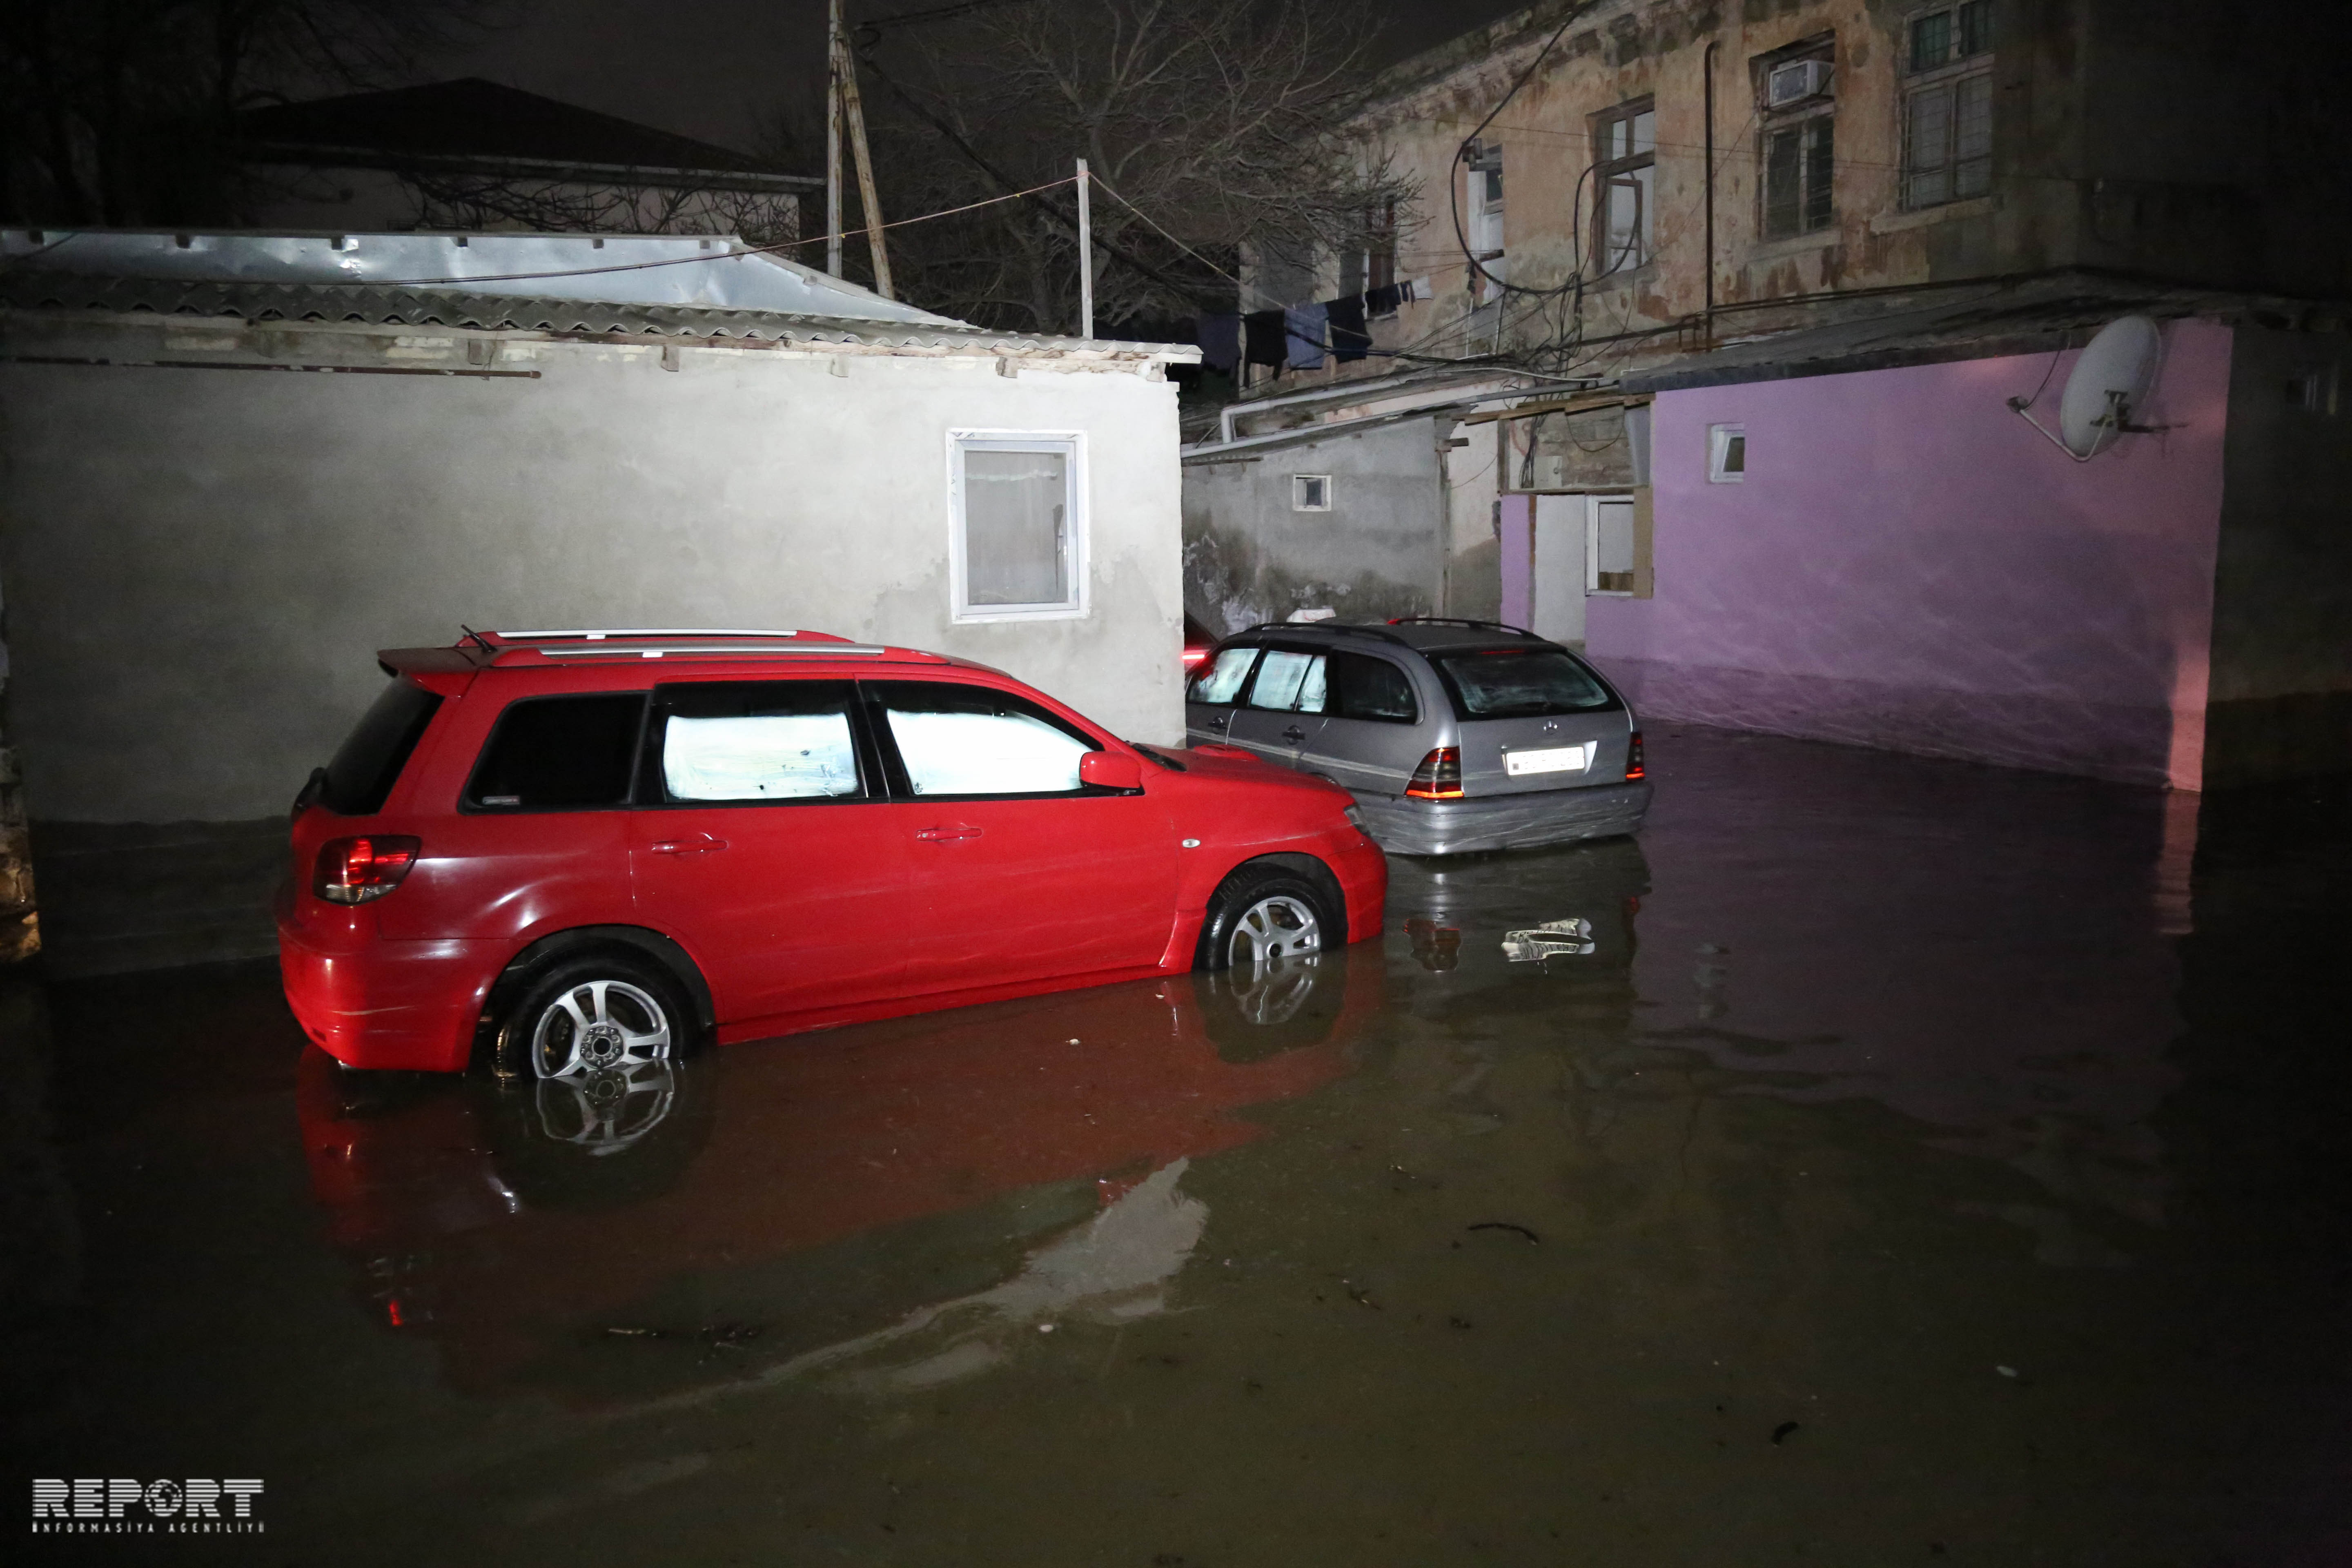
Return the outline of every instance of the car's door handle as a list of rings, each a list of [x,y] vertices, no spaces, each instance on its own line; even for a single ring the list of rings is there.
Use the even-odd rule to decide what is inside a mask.
[[[689,855],[724,850],[729,847],[727,841],[706,833],[700,833],[684,838],[654,842],[650,847],[651,852],[665,855]]]
[[[1228,721],[1225,717],[1211,716],[1204,721],[1207,727],[1215,730],[1222,731],[1227,728]]]
[[[1292,725],[1282,731],[1282,738],[1295,745],[1302,742],[1306,738],[1306,732],[1296,725]]]
[[[976,838],[982,836],[982,830],[974,826],[960,825],[937,826],[917,831],[916,837],[919,842],[941,842]]]

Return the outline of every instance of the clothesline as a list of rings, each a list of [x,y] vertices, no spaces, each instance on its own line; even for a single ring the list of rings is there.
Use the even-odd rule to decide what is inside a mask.
[[[1195,319],[1195,339],[1208,368],[1230,374],[1240,363],[1301,370],[1320,368],[1327,355],[1342,363],[1363,360],[1371,352],[1368,321],[1393,315],[1402,304],[1434,298],[1430,280],[1424,277],[1323,300],[1247,312],[1205,314]]]

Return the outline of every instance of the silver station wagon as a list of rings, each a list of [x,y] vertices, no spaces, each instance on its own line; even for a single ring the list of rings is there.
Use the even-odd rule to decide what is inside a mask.
[[[1639,826],[1651,799],[1635,716],[1619,693],[1592,668],[1569,650],[1522,630],[1478,621],[1414,616],[1377,626],[1325,623],[1259,625],[1226,639],[1193,675],[1187,691],[1187,744],[1235,747],[1276,764],[1324,776],[1352,792],[1370,835],[1391,853],[1434,855],[1523,847],[1631,833]]]

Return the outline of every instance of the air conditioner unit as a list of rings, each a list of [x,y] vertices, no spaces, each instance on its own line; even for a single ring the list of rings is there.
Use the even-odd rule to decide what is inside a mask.
[[[1832,67],[1828,60],[1806,59],[1772,68],[1768,79],[1767,107],[1777,109],[1829,93]]]

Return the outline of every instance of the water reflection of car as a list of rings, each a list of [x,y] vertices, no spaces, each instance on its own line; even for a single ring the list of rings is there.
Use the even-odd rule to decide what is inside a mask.
[[[344,1072],[320,1052],[305,1055],[297,1100],[315,1194],[371,1314],[388,1328],[437,1341],[451,1384],[478,1389],[528,1376],[594,1400],[626,1393],[633,1376],[689,1384],[853,1336],[937,1301],[951,1280],[961,1294],[1021,1269],[1022,1253],[1076,1234],[1153,1173],[1258,1137],[1244,1110],[1310,1092],[1349,1070],[1351,1046],[1385,994],[1381,963],[1328,953],[1250,970],[1167,977],[891,1022],[656,1065],[599,1104],[556,1082]],[[720,1364],[710,1345],[731,1334]]]
[[[704,1037],[730,1040],[1336,947],[1379,933],[1387,865],[1343,791],[1247,762],[1127,744],[1012,678],[966,661],[810,633],[550,632],[471,635],[457,647],[386,651],[390,686],[297,801],[291,841],[298,879],[280,891],[278,916],[287,998],[309,1037],[349,1067],[450,1071],[485,1057],[509,1075],[583,1078],[667,1058]]]
[[[1651,798],[1638,726],[1630,706],[1598,671],[1569,650],[1520,629],[1470,620],[1412,616],[1382,625],[1271,624],[1252,627],[1222,644],[1188,685],[1187,733],[1191,745],[1237,748],[1281,766],[1328,779],[1351,792],[1373,836],[1391,853],[1427,855],[1519,848],[1630,833],[1640,826]]]

